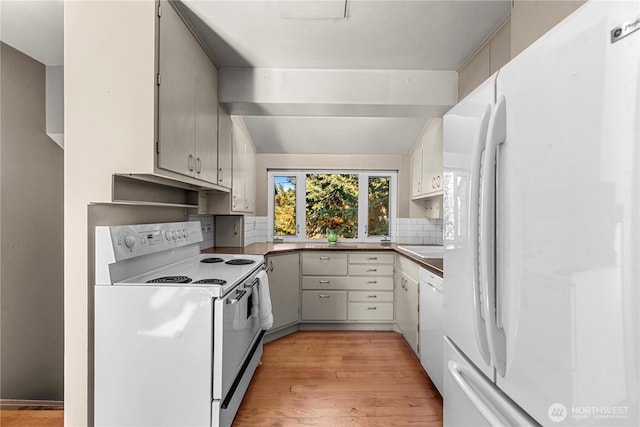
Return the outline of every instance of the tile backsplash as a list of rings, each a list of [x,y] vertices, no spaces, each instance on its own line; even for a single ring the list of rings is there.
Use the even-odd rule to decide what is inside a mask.
[[[441,219],[414,218],[397,218],[397,233],[394,240],[398,243],[403,244],[443,244],[443,223]],[[267,217],[247,217],[244,218],[244,245],[247,246],[256,243],[267,242]],[[201,222],[204,240],[201,244],[201,248],[208,248],[214,246],[214,224],[213,215],[190,215],[188,220]]]
[[[245,217],[245,224],[244,245],[247,246],[254,243],[259,243],[267,241],[267,217]]]
[[[403,244],[443,244],[443,223],[442,219],[414,218],[397,218],[397,231],[396,242]]]
[[[213,215],[189,215],[189,221],[200,221],[203,235],[203,240],[200,244],[201,251],[203,249],[210,248],[214,246],[214,219]]]

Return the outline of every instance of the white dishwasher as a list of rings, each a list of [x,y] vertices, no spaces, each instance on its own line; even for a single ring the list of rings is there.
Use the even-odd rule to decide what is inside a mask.
[[[421,363],[424,368],[441,395],[443,395],[444,390],[443,375],[444,348],[443,333],[443,279],[437,275],[421,267],[420,270],[419,304],[420,358]]]

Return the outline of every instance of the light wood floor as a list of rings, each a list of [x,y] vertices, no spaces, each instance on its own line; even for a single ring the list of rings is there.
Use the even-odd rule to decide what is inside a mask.
[[[399,334],[392,332],[313,332],[296,333],[265,345],[263,357],[236,417],[232,427],[258,426],[263,427],[312,426],[325,427],[359,426],[376,427],[396,427],[405,426],[442,427],[442,400],[407,344]],[[1,410],[0,415],[0,427],[63,427],[63,410]]]
[[[232,427],[259,426],[263,427],[308,426],[330,427],[353,426],[420,426],[425,427],[442,426],[442,400],[415,356],[401,336],[394,332],[326,332],[311,331],[296,333],[265,345],[261,364],[258,368]]]
[[[18,410],[0,410],[0,426],[5,427],[62,427],[64,423],[64,419],[63,410],[59,409],[55,410],[43,409],[22,409]]]

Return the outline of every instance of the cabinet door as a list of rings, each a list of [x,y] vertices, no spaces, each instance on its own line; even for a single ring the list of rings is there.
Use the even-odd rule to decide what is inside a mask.
[[[396,291],[396,322],[405,339],[414,352],[418,355],[418,282],[404,272],[399,272],[399,285]]]
[[[269,256],[267,259],[269,281],[273,315],[274,321],[273,326],[273,330],[299,322],[300,281],[299,256],[297,252],[291,254]]]
[[[419,303],[419,299],[418,282],[407,275],[406,290],[406,299],[407,303],[406,305],[407,311],[406,328],[403,332],[403,335],[415,354],[418,355],[419,331],[418,327],[419,323],[419,313],[418,309]]]
[[[197,178],[214,184],[218,183],[217,159],[218,119],[217,85],[218,81],[217,70],[204,51],[200,50],[196,71],[195,122],[196,129],[195,134],[195,151],[196,161],[195,170]]]
[[[198,56],[202,51],[190,32],[171,5],[165,1],[161,2],[163,12],[159,26],[159,68],[160,80],[158,100],[158,167],[185,175],[193,176],[195,168],[195,142],[196,126],[195,122],[196,88],[195,70],[194,63],[198,63]]]
[[[412,176],[411,187],[411,193],[412,197],[416,197],[421,195],[422,170],[423,152],[422,145],[419,145],[412,154],[411,161],[411,171]]]
[[[245,148],[246,144],[244,138],[244,133],[240,126],[233,121],[233,133],[232,184],[232,211],[237,212],[244,212],[245,186],[245,171],[246,167],[245,162]]]
[[[255,172],[255,153],[250,142],[246,143],[245,150],[245,204],[244,208],[245,212],[255,212],[255,195],[256,191]]]
[[[423,156],[422,193],[426,195],[441,193],[443,184],[442,179],[443,145],[443,128],[441,119],[433,119],[432,124],[425,135],[423,143]]]
[[[232,163],[233,141],[233,127],[231,118],[223,108],[219,107],[218,110],[218,184],[227,188],[231,188],[232,182]]]

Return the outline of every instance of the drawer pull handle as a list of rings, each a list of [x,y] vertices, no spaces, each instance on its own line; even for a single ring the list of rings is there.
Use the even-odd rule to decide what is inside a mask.
[[[377,307],[373,306],[368,306],[367,305],[366,310],[377,310]]]
[[[365,282],[367,283],[365,284],[377,284],[377,281],[375,280],[370,280]]]
[[[330,298],[330,295],[326,294],[321,294],[320,293],[319,298]]]
[[[328,284],[331,282],[328,280],[319,280],[319,283],[322,284]]]
[[[371,256],[366,259],[371,260],[377,260],[378,258],[379,257],[375,257]]]
[[[365,297],[369,299],[373,298],[377,298],[377,295],[368,295]]]
[[[377,272],[377,269],[368,269],[367,272]]]
[[[332,258],[328,256],[320,256],[319,259],[322,260],[329,260]]]

